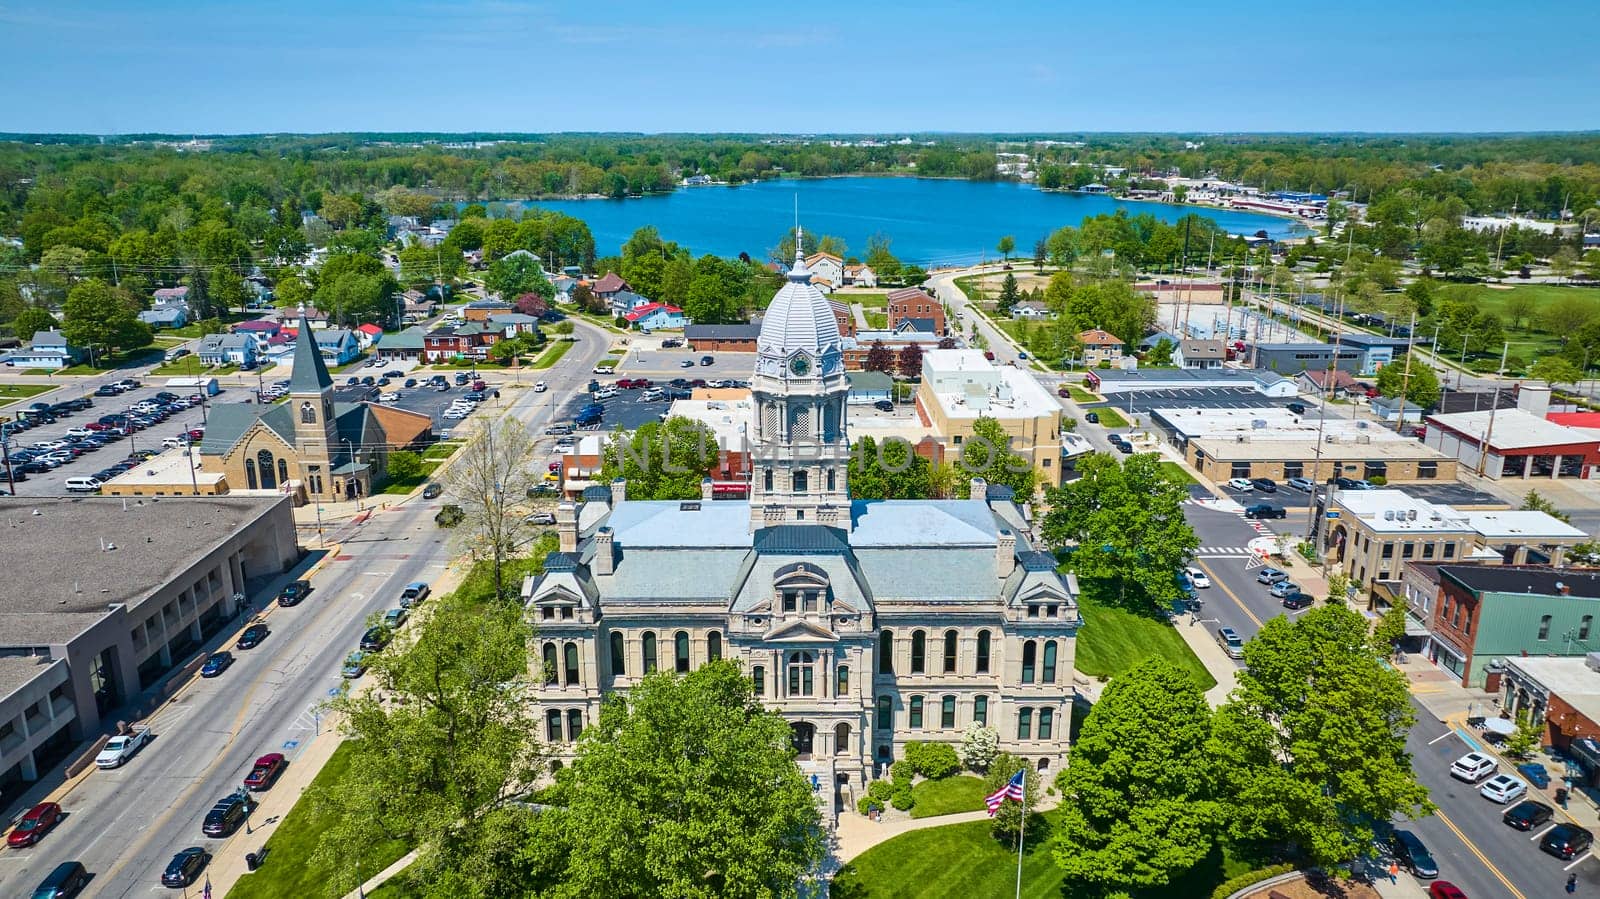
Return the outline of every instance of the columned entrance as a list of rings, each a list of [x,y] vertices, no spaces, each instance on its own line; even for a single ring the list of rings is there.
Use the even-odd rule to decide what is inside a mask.
[[[815,736],[815,728],[812,724],[804,722],[796,722],[791,725],[792,731],[792,743],[800,759],[809,759],[813,755]]]

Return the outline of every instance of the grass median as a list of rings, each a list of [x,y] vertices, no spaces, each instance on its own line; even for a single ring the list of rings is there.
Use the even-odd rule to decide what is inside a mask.
[[[1110,407],[1098,407],[1088,410],[1096,413],[1101,426],[1110,429],[1115,429],[1128,427],[1129,423],[1123,415],[1115,409]]]

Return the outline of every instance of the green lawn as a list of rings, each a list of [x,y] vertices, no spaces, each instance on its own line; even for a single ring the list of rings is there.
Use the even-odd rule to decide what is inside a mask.
[[[0,403],[29,398],[54,389],[54,385],[46,384],[0,384]]]
[[[1076,643],[1076,669],[1089,677],[1116,676],[1151,655],[1159,655],[1181,668],[1190,671],[1203,689],[1210,689],[1216,682],[1167,619],[1156,611],[1132,610],[1114,605],[1115,596],[1102,596],[1103,585],[1084,579],[1079,605],[1084,622]]]
[[[887,308],[886,292],[882,293],[856,293],[840,294],[839,298],[848,303],[858,303],[866,310],[876,309],[882,310]]]
[[[407,495],[430,479],[441,463],[424,461],[422,474],[416,477],[403,479],[392,479],[385,482],[378,492],[388,495]]]
[[[887,328],[887,313],[870,310],[863,310],[863,316],[866,321],[869,329],[882,330]]]
[[[441,461],[449,458],[463,445],[463,441],[442,441],[429,446],[423,453],[423,460],[428,461]]]
[[[151,375],[156,376],[189,376],[210,375],[214,376],[228,374],[238,371],[237,366],[227,365],[213,368],[200,362],[197,356],[190,354],[170,363],[165,363],[152,370]]]
[[[925,780],[915,785],[912,790],[915,802],[911,812],[913,818],[932,817],[984,809],[983,800],[987,792],[983,780],[975,776],[957,775],[938,780]]]
[[[410,850],[403,842],[390,841],[367,846],[360,859],[346,859],[347,871],[336,872],[312,862],[319,834],[331,824],[313,805],[301,797],[265,844],[269,856],[257,872],[244,875],[228,893],[230,899],[278,899],[289,895],[303,899],[338,899],[347,891],[338,884],[350,885],[344,878],[353,878],[356,865],[369,877],[391,864]],[[346,742],[337,749],[315,779],[309,790],[335,790],[348,774],[349,756],[354,744]]]
[[[1127,427],[1129,423],[1117,409],[1106,407],[1099,407],[1089,410],[1096,413],[1100,423],[1103,427],[1115,429]]]
[[[540,355],[529,364],[528,368],[539,369],[548,369],[557,363],[574,345],[575,341],[557,340]]]
[[[1008,897],[1014,895],[1017,866],[1016,844],[999,842],[991,835],[989,821],[954,824],[909,832],[872,848],[844,867],[833,881],[830,895],[835,899],[967,899],[971,897]],[[1021,895],[1033,899],[1065,899],[1090,893],[1074,890],[1053,861],[1051,836],[1058,812],[1048,812],[1030,817],[1023,855]],[[1183,879],[1163,889],[1140,891],[1140,899],[1191,899],[1208,896],[1219,883],[1254,867],[1214,851]]]
[[[1180,484],[1186,485],[1197,484],[1198,482],[1191,474],[1178,463],[1171,461],[1160,461],[1160,468]]]
[[[1070,397],[1074,402],[1081,403],[1092,403],[1100,401],[1100,397],[1077,385],[1069,384],[1068,387]]]
[[[1481,284],[1446,286],[1441,297],[1461,297],[1477,307],[1494,313],[1501,318],[1510,347],[1509,354],[1530,363],[1541,355],[1558,350],[1561,345],[1560,336],[1544,329],[1539,320],[1544,309],[1564,298],[1578,297],[1596,316],[1600,316],[1600,288],[1578,288],[1541,284],[1528,284],[1502,288]],[[1512,297],[1525,297],[1533,299],[1532,315],[1518,327],[1513,327],[1507,309]],[[1458,345],[1452,353],[1450,346],[1442,348],[1442,355],[1449,360],[1458,360],[1460,349]],[[1499,365],[1499,353],[1492,353],[1493,358],[1487,361],[1486,370],[1496,370]]]

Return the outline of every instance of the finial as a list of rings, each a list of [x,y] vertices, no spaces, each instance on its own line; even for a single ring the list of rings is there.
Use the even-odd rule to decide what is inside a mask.
[[[795,232],[795,256],[797,264],[803,261],[805,255],[803,248],[803,230],[797,221]]]

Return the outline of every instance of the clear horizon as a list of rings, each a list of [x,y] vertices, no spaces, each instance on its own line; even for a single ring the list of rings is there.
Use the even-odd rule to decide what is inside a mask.
[[[1577,16],[1564,4],[1534,1],[1515,9],[1467,0],[1448,13],[1364,0],[1327,10],[1204,9],[1164,0],[1131,11],[1103,6],[1075,10],[1030,0],[986,17],[950,4],[864,5],[835,2],[756,9],[714,0],[670,6],[604,2],[583,5],[499,0],[314,3],[291,0],[266,8],[151,0],[135,9],[105,0],[0,5],[0,46],[10,62],[0,80],[8,98],[5,133],[225,135],[358,133],[933,134],[1161,133],[1167,134],[1477,134],[1600,130],[1600,107],[1591,97],[1600,64],[1593,54],[1560,52],[1600,37],[1600,18]]]

